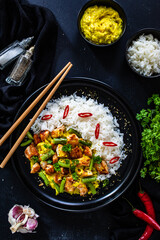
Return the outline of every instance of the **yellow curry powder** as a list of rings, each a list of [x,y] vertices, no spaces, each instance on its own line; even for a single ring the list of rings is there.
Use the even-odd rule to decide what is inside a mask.
[[[82,32],[86,38],[87,39],[92,42],[96,44],[109,44],[113,42],[118,39],[122,32],[122,28],[123,22],[119,15],[119,13],[110,7],[100,6],[95,5],[86,9],[81,19],[80,24],[82,31]]]

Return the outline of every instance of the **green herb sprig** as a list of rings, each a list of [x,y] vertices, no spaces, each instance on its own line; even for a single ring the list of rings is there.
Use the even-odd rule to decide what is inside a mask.
[[[144,166],[140,171],[141,177],[145,178],[148,173],[153,179],[154,179],[158,182],[160,182],[160,96],[157,94],[153,94],[153,95],[150,99],[149,97],[147,104],[150,105],[152,104],[151,108],[146,109],[142,109],[139,114],[137,114],[136,118],[141,122],[142,130],[142,136],[141,143],[144,159],[145,157]]]

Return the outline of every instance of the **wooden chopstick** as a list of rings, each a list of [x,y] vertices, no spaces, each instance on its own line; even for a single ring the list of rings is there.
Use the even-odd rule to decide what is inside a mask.
[[[63,73],[71,64],[70,61],[56,76],[46,87],[38,96],[32,103],[24,112],[16,121],[5,134],[0,140],[0,147],[5,141],[17,127],[22,121],[30,112],[41,99],[54,84]]]
[[[22,133],[9,152],[5,158],[0,165],[0,168],[4,168],[4,167],[15,151],[22,141],[33,124],[39,115],[45,107],[48,102],[52,97],[60,85],[71,68],[72,66],[72,64],[71,63],[65,72],[64,72],[62,76],[59,80],[55,86],[44,101],[31,120]]]

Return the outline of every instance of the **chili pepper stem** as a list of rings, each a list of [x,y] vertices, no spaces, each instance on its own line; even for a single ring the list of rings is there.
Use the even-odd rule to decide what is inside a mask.
[[[130,206],[131,206],[133,211],[135,210],[135,207],[130,203],[132,202],[128,202],[130,201],[124,197],[122,197],[123,199],[127,201]]]
[[[140,179],[139,181],[139,187],[140,191],[138,192],[143,193],[145,192],[143,191],[140,183]]]

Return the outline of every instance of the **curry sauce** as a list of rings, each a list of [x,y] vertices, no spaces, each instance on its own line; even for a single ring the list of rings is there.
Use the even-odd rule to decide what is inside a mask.
[[[65,192],[72,194],[79,194],[80,196],[84,196],[88,194],[96,194],[99,186],[100,182],[97,178],[98,174],[108,174],[108,167],[105,161],[99,156],[95,156],[94,150],[91,149],[92,142],[86,140],[82,138],[80,133],[73,129],[66,130],[65,125],[55,129],[51,132],[47,130],[42,131],[38,134],[34,134],[32,143],[25,149],[25,156],[30,160],[31,174],[38,173],[39,177],[43,179],[45,185],[54,188],[57,194]]]
[[[95,5],[90,7],[86,9],[81,19],[80,24],[82,32],[86,38],[87,39],[92,42],[96,44],[109,44],[115,41],[119,38],[122,33],[123,22],[119,15],[117,11],[110,7],[100,6]]]

